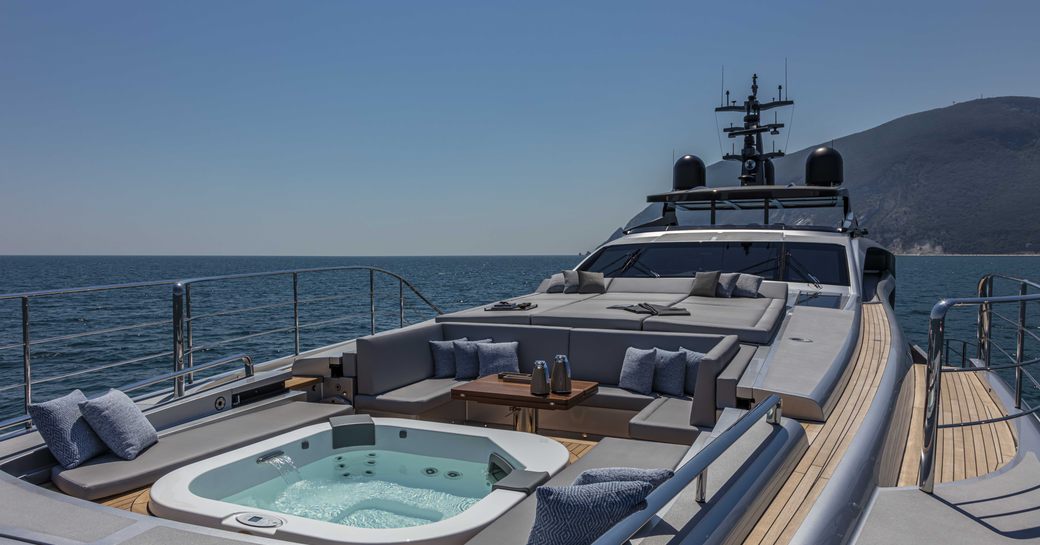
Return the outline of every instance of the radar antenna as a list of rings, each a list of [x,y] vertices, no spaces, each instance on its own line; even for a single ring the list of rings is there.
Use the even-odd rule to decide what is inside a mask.
[[[741,106],[729,101],[729,90],[725,91],[726,103],[719,107],[715,108],[715,112],[744,112],[743,127],[727,127],[722,130],[730,138],[743,137],[743,146],[739,154],[734,152],[724,155],[723,160],[741,161],[740,185],[770,185],[774,183],[773,176],[772,159],[784,156],[783,151],[775,151],[765,152],[763,142],[762,134],[767,132],[776,136],[785,124],[777,122],[776,116],[773,123],[761,124],[761,112],[794,104],[793,100],[787,100],[783,93],[785,85],[777,86],[778,96],[768,102],[760,102],[758,98],[758,75],[754,74],[752,80],[751,93]]]

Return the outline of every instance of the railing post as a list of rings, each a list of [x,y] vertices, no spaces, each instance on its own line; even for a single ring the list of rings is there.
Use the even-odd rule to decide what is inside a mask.
[[[924,411],[924,430],[918,483],[921,490],[930,494],[934,491],[934,471],[936,452],[936,445],[938,433],[941,387],[941,376],[944,340],[945,315],[948,308],[944,302],[940,302],[932,309],[929,328],[928,356],[926,378],[926,401]]]
[[[294,354],[299,355],[301,351],[300,334],[299,309],[298,288],[298,273],[293,271],[292,276],[293,313],[294,333]]]
[[[185,289],[183,284],[178,283],[173,286],[172,305],[173,341],[173,361],[174,372],[179,372],[183,370],[184,366],[184,297]],[[182,397],[184,394],[184,376],[177,376],[174,380],[174,397]]]
[[[369,268],[370,292],[370,326],[371,334],[376,334],[375,300],[375,271]]]
[[[32,403],[31,365],[30,328],[29,297],[23,296],[21,302],[22,347],[23,371],[24,386],[23,387],[23,403],[26,415],[29,411],[29,407]],[[26,426],[31,428],[31,422],[27,422]]]
[[[978,346],[977,353],[977,357],[984,362],[985,367],[990,367],[991,348],[990,341],[992,330],[991,303],[985,302],[979,306],[978,314],[977,333]],[[980,280],[978,287],[978,297],[992,297],[993,293],[993,277],[988,275]]]
[[[1022,363],[1024,359],[1024,347],[1026,320],[1026,300],[1021,300],[1019,304],[1018,326],[1016,344],[1015,392],[1015,408],[1020,410],[1022,405],[1022,396],[1023,374]],[[1020,296],[1028,295],[1027,284],[1023,282],[1020,286]]]
[[[405,323],[405,306],[403,286],[403,280],[399,279],[399,307],[400,327],[404,327]]]
[[[189,369],[193,368],[193,349],[192,316],[191,289],[191,284],[186,284],[184,291],[185,322],[187,349],[185,350],[186,366]],[[186,375],[186,383],[192,384],[194,380],[194,373],[190,373]]]
[[[706,500],[707,478],[708,471],[706,467],[697,477],[695,496],[695,501],[698,503],[704,503]]]

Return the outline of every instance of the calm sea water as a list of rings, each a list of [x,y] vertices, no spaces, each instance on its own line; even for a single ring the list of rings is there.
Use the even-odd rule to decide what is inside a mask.
[[[372,265],[393,271],[408,279],[433,302],[447,312],[531,291],[543,277],[576,264],[578,256],[410,257],[74,257],[0,256],[0,293],[67,287],[343,265]],[[79,386],[90,394],[172,369],[170,312],[171,286],[160,286],[53,298],[39,298],[31,300],[32,340],[57,339],[32,346],[33,382],[34,400],[47,399]],[[196,285],[192,292],[195,362],[203,362],[234,353],[248,353],[258,362],[293,352],[293,333],[281,332],[230,342],[225,341],[292,326],[292,285],[289,276],[277,276]],[[912,342],[926,345],[928,312],[941,297],[972,295],[980,275],[997,272],[1040,279],[1040,257],[900,257],[898,263],[897,316]],[[300,305],[300,324],[328,324],[305,328],[300,334],[303,350],[366,334],[369,330],[369,274],[364,271],[310,273],[299,278],[300,300],[316,300]],[[0,301],[0,418],[21,413],[22,371],[20,301]],[[377,274],[377,322],[380,330],[399,326],[398,281]],[[948,336],[972,339],[975,315],[970,309],[951,313]],[[417,322],[435,314],[406,289],[406,322]],[[99,337],[74,337],[80,333],[118,328],[143,321],[148,327],[113,332]],[[139,357],[142,361],[62,379],[57,377]],[[241,314],[230,311],[257,306],[265,307]],[[1005,345],[1013,349],[1013,343],[1005,337]],[[1040,324],[1040,315],[1030,323]]]

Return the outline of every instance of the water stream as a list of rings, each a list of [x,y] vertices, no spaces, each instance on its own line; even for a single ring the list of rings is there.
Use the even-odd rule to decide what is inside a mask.
[[[261,463],[269,465],[276,469],[285,483],[290,485],[300,480],[300,475],[299,470],[292,458],[287,454],[278,454],[278,455],[270,457],[262,461]]]

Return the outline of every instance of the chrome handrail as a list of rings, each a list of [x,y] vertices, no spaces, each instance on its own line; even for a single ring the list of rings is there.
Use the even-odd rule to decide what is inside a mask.
[[[696,479],[695,501],[702,503],[706,500],[707,469],[755,424],[764,416],[771,425],[779,425],[781,421],[781,396],[772,394],[753,409],[745,413],[732,425],[712,440],[699,452],[674,471],[674,475],[662,483],[648,495],[641,509],[621,520],[593,542],[593,545],[618,545],[626,543],[661,510]]]
[[[929,494],[934,491],[934,478],[938,433],[940,429],[965,427],[1006,421],[1032,414],[1040,414],[1040,407],[1023,409],[1022,393],[1023,377],[1027,377],[1040,390],[1040,384],[1025,367],[1040,362],[1040,358],[1025,360],[1025,340],[1027,335],[1040,340],[1026,325],[1026,305],[1031,302],[1040,302],[1040,293],[1029,294],[1029,288],[1040,290],[1040,284],[1029,280],[1000,274],[987,274],[978,282],[976,297],[944,299],[935,304],[930,313],[926,381],[926,402],[924,410],[924,434],[920,462],[918,484],[920,489]],[[1017,412],[1000,417],[978,420],[939,424],[942,373],[992,371],[1015,369],[1014,408]],[[960,307],[978,307],[976,331],[977,358],[982,366],[966,367],[959,368],[943,370],[949,354],[946,338],[946,317],[950,310]],[[1016,346],[1013,354],[993,341],[993,315],[1016,327]],[[1011,281],[1018,285],[1018,295],[994,296],[994,283],[997,279]],[[1012,320],[994,311],[993,305],[1018,304],[1018,320]],[[991,359],[993,347],[1013,363],[993,366]],[[961,340],[962,344],[962,357],[966,343]]]

